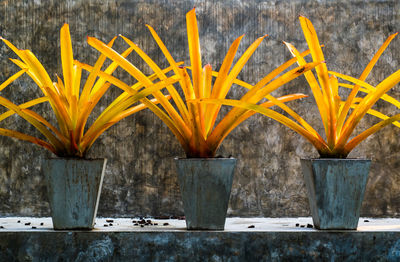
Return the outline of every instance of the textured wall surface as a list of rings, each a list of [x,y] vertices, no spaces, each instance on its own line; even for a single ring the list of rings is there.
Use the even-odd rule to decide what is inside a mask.
[[[10,40],[20,48],[33,50],[55,80],[55,73],[61,74],[59,39],[59,30],[65,22],[70,24],[75,58],[92,65],[99,53],[86,44],[86,35],[95,36],[106,42],[119,32],[132,39],[160,64],[168,65],[145,27],[146,23],[152,25],[164,40],[176,59],[188,62],[185,17],[185,13],[195,6],[198,15],[204,64],[208,63],[218,69],[231,42],[240,35],[246,34],[239,49],[240,53],[259,36],[268,35],[238,77],[253,84],[277,66],[291,57],[280,41],[289,41],[302,51],[306,46],[297,16],[301,14],[311,19],[323,44],[329,69],[358,76],[387,36],[400,30],[400,4],[398,0],[362,1],[358,0],[312,1],[303,0],[261,1],[190,1],[76,0],[60,1],[0,0],[0,35]],[[122,121],[100,137],[90,152],[89,157],[107,157],[108,163],[99,208],[98,216],[169,215],[181,215],[183,211],[173,158],[185,155],[178,143],[165,125],[149,111],[143,111]],[[219,149],[218,155],[238,157],[238,161],[228,213],[232,216],[305,216],[310,214],[299,158],[304,157],[318,157],[317,153],[307,141],[281,124],[262,116],[253,116],[230,134]],[[0,137],[0,215],[19,215],[36,216],[49,215],[49,207],[40,162],[51,154],[31,144]],[[362,216],[400,216],[400,129],[390,126],[363,142],[349,157],[370,157],[373,161],[362,211]],[[394,40],[380,60],[368,80],[371,84],[376,84],[400,67],[400,38]],[[29,78],[21,78],[12,86],[1,92],[4,96],[18,104],[37,96],[38,89]],[[321,122],[312,97],[299,102],[290,102],[297,111],[321,131]],[[0,42],[0,80],[3,81],[18,70],[7,58],[16,57],[4,44]],[[296,92],[311,93],[304,80],[299,78],[273,93],[279,95]],[[0,125],[34,134],[35,130],[18,117],[12,117]],[[100,103],[105,106],[120,93],[115,87]],[[373,117],[366,117],[359,127],[358,132],[376,122]],[[391,106],[379,101],[378,106],[384,112],[392,114],[397,110]],[[143,67],[139,58],[132,55],[128,58],[147,73],[151,73],[148,68]],[[240,87],[234,87],[228,96],[238,98],[244,93]],[[400,85],[389,92],[399,99]],[[51,119],[53,114],[49,111],[43,115]],[[120,38],[116,47],[121,49],[123,44]],[[45,106],[35,109],[41,112],[47,110]],[[122,70],[119,75],[129,82]]]

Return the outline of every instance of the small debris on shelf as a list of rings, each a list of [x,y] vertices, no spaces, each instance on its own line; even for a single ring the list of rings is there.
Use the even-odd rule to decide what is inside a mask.
[[[21,223],[20,219],[19,221],[18,219],[17,223]]]
[[[298,227],[301,225],[298,223],[297,222],[295,226]]]
[[[167,226],[169,225],[169,223],[165,223],[162,225]]]
[[[107,224],[108,223],[111,223],[115,221],[112,219],[106,219]]]
[[[158,225],[158,223],[154,223],[154,225]]]
[[[30,224],[32,223],[28,222],[24,224],[27,226],[32,225]]]
[[[140,224],[145,224],[147,222],[143,219],[137,222]]]
[[[113,226],[113,224],[111,223],[109,223],[109,226]]]
[[[37,227],[36,226],[32,226],[32,229],[36,229]]]
[[[132,223],[137,223],[137,221],[136,220],[132,220]]]
[[[135,222],[134,226],[138,226],[140,224],[136,223]]]
[[[307,224],[307,228],[313,228],[313,225],[309,224]]]
[[[39,224],[42,226],[45,224],[42,222]]]
[[[370,221],[366,219],[365,221],[364,219],[364,222],[368,222]]]
[[[0,226],[0,229],[4,229],[4,226]]]
[[[142,224],[139,226],[144,227],[144,225]]]
[[[306,226],[304,225],[300,225],[300,227],[304,228]]]
[[[106,224],[102,225],[105,227],[108,227],[108,225]]]
[[[249,228],[255,228],[255,226],[254,225],[250,225],[250,226],[247,227]]]
[[[151,220],[146,220],[147,223],[151,223]]]

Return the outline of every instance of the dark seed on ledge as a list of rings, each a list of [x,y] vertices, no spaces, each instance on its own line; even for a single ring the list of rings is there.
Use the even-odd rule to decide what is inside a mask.
[[[32,226],[32,229],[36,229],[37,227],[36,226]]]
[[[307,224],[307,228],[313,228],[313,225],[309,224]]]
[[[142,227],[144,227],[143,223],[141,226]]]
[[[296,223],[296,227],[299,227],[299,223]]]
[[[22,221],[18,220],[17,223],[20,223]]]
[[[137,223],[137,221],[136,220],[132,220],[132,223]]]
[[[42,222],[39,224],[42,226],[45,224]]]
[[[364,220],[364,222],[369,222],[369,220]]]
[[[111,223],[109,223],[109,226],[113,226],[113,224]]]
[[[24,224],[27,225],[27,226],[31,224],[30,222]]]
[[[0,226],[0,229],[4,229],[4,226]]]
[[[169,223],[165,223],[162,225],[167,226],[169,225]]]
[[[111,219],[106,219],[106,222],[111,223],[115,221]]]
[[[151,223],[151,220],[146,220],[147,223]]]
[[[108,227],[108,225],[106,224],[102,225],[105,227]]]
[[[135,222],[134,226],[138,226],[140,224],[136,223]]]
[[[158,223],[154,223],[154,225],[158,225]]]
[[[304,225],[300,225],[300,227],[304,228],[306,226]]]
[[[255,226],[254,225],[250,225],[250,226],[247,227],[249,228],[255,228]]]

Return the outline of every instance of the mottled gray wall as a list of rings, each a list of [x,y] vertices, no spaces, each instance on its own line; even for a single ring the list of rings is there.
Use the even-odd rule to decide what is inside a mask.
[[[389,34],[400,30],[400,4],[398,0],[362,1],[327,1],[286,0],[278,1],[185,1],[81,0],[59,1],[26,0],[22,1],[2,0],[0,4],[0,35],[10,40],[20,48],[29,48],[36,54],[52,75],[61,71],[58,40],[59,30],[64,22],[70,23],[75,58],[91,64],[99,53],[85,43],[86,35],[95,36],[105,41],[120,33],[132,39],[162,65],[167,65],[145,27],[145,23],[152,25],[163,38],[177,60],[188,60],[185,19],[185,13],[195,6],[198,15],[204,64],[209,63],[215,68],[219,67],[230,44],[236,37],[246,34],[240,48],[240,53],[259,36],[269,34],[249,61],[239,78],[254,83],[291,56],[280,40],[290,41],[303,51],[306,47],[297,17],[301,14],[311,19],[325,48],[326,60],[330,69],[357,76],[383,41]],[[183,213],[173,159],[184,154],[176,140],[163,123],[149,111],[143,111],[119,123],[100,138],[90,152],[90,157],[104,157],[109,158],[98,215],[103,216],[162,215],[179,215]],[[310,214],[299,161],[299,157],[316,157],[317,153],[307,141],[284,126],[262,116],[254,116],[230,134],[217,154],[234,156],[239,159],[234,181],[229,211],[230,216],[305,216]],[[50,154],[33,145],[0,137],[0,215],[50,215],[40,164]],[[400,216],[400,129],[390,126],[362,143],[350,156],[373,158],[373,164],[361,215],[376,216]],[[380,60],[368,81],[375,84],[400,67],[400,39],[395,39]],[[37,95],[38,88],[27,78],[21,78],[14,86],[3,91],[3,95],[20,104]],[[321,122],[311,97],[300,102],[292,102],[292,106],[321,131]],[[8,48],[0,43],[0,81],[4,80],[17,70],[7,58],[14,57]],[[311,94],[304,80],[297,79],[273,94],[277,95],[297,92]],[[16,116],[0,125],[36,134],[34,129]],[[367,117],[360,125],[359,131],[373,124],[377,120]],[[100,104],[105,105],[119,94],[115,88]],[[382,102],[377,105],[385,112],[393,114],[394,108]],[[236,87],[229,92],[231,97],[240,97],[244,92]],[[130,60],[149,73],[135,56],[130,56]],[[389,93],[399,99],[400,85]],[[119,71],[119,75],[125,79],[125,74]],[[118,41],[117,48],[122,46],[122,41]],[[46,110],[45,106],[36,110]],[[44,116],[51,117],[51,112]]]

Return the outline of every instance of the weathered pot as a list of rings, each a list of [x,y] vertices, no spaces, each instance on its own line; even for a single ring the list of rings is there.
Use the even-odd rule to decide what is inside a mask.
[[[92,159],[94,160],[78,159],[56,158],[54,159],[45,159],[43,169],[47,183],[48,194],[52,216],[53,224],[54,229],[84,229],[89,230],[93,228],[98,206],[105,168],[107,159]]]
[[[192,230],[224,230],[227,209],[230,196],[236,159],[232,158],[194,158],[190,159],[175,159],[177,167],[179,184],[183,202],[187,229]]]
[[[301,164],[308,193],[310,207],[312,214],[314,226],[318,229],[356,229],[359,221],[360,211],[368,178],[371,160],[361,159],[301,159]]]

